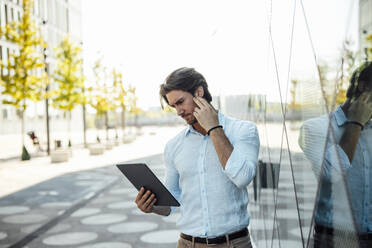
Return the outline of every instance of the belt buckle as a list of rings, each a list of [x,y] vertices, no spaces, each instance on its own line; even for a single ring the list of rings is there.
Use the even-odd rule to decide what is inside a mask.
[[[207,246],[216,246],[218,244],[209,244],[209,241],[208,240],[210,239],[206,238],[206,242]]]

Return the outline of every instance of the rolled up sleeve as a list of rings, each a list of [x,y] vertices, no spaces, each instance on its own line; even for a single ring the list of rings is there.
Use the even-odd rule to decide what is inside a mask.
[[[243,124],[237,133],[235,139],[233,136],[233,140],[230,140],[233,146],[233,151],[230,156],[226,164],[225,168],[225,172],[228,177],[237,187],[242,188],[247,186],[251,182],[254,177],[256,172],[256,168],[258,160],[258,156],[260,143],[257,128],[255,124],[249,122],[248,124]]]
[[[327,135],[329,122],[329,118],[316,121],[311,120],[304,123],[300,129],[299,144],[305,155],[312,165],[312,168],[316,176],[332,182],[338,182],[342,177],[342,173],[351,168],[351,165],[347,156],[341,147],[337,143],[339,142],[331,135]]]
[[[325,151],[327,143],[327,135],[328,121],[329,120],[325,119],[320,121],[309,120],[303,123],[300,129],[298,143],[303,152],[306,157],[311,163],[313,171],[317,178],[319,179],[324,161],[325,157]]]

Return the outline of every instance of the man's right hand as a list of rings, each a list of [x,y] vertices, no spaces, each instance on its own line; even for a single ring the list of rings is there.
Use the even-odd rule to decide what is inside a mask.
[[[153,211],[153,207],[157,199],[156,199],[154,194],[149,190],[148,189],[145,193],[145,190],[142,186],[136,198],[135,202],[140,210],[145,213],[152,213]]]
[[[371,119],[372,115],[372,96],[371,92],[367,91],[364,91],[360,96],[360,97],[351,103],[351,105],[347,111],[347,116],[350,121],[355,121],[359,122],[364,125]]]

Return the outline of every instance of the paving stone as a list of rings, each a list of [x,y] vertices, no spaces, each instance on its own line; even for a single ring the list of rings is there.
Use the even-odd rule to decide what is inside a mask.
[[[141,221],[143,222],[130,222],[114,225],[108,227],[108,231],[114,233],[134,233],[150,231],[156,229],[158,226],[158,224],[151,222],[147,222]]]
[[[30,209],[29,207],[21,206],[2,206],[4,207],[0,207],[0,215],[11,215],[15,214],[22,213],[29,211]]]
[[[94,240],[99,236],[95,233],[87,232],[75,232],[71,233],[65,233],[52,236],[49,237],[44,239],[42,243],[53,246],[71,245],[75,245],[84,243],[90,241]]]

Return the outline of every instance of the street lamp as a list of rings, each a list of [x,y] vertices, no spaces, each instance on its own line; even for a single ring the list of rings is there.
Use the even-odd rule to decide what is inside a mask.
[[[47,96],[45,100],[46,119],[46,123],[47,141],[47,154],[50,155],[50,133],[49,114],[49,100]],[[48,69],[47,56],[46,52],[47,48],[45,46],[43,50],[44,56],[45,70],[47,77],[48,75]],[[42,21],[44,28],[46,28],[47,21],[45,20]],[[46,93],[48,93],[49,89],[49,83],[48,83],[45,89]]]
[[[83,90],[82,88],[83,92],[84,100],[82,107],[83,107],[83,133],[84,145],[85,149],[87,147],[86,130],[87,130],[86,123],[86,114],[85,97],[85,82],[83,85]],[[82,62],[82,68],[81,66],[82,73],[82,77],[84,77],[84,68],[83,68],[84,66]],[[81,48],[83,47],[83,43],[82,41],[80,42]]]

